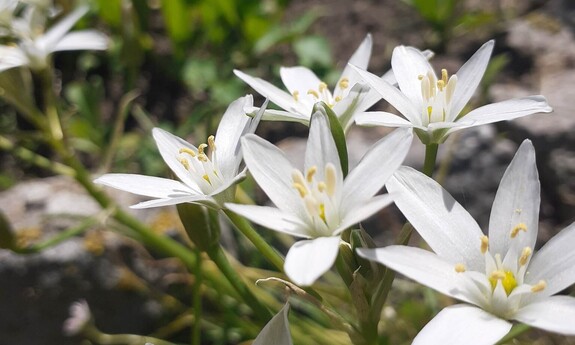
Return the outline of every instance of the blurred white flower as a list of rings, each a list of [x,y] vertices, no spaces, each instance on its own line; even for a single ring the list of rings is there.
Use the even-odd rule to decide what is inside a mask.
[[[91,312],[88,303],[84,300],[80,300],[75,302],[70,306],[69,311],[70,316],[65,321],[63,325],[63,331],[65,335],[69,336],[73,336],[79,334],[91,320],[92,318]]]

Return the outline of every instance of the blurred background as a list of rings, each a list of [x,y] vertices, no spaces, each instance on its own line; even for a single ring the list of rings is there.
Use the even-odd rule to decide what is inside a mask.
[[[575,6],[572,0],[356,0],[91,0],[89,13],[77,24],[77,28],[95,28],[107,34],[112,42],[106,52],[62,52],[54,55],[62,100],[67,106],[64,120],[76,153],[95,176],[107,172],[125,172],[167,177],[167,168],[157,152],[149,131],[157,125],[193,143],[203,142],[215,131],[220,117],[231,100],[252,92],[258,105],[264,100],[232,73],[236,68],[280,86],[279,67],[302,65],[310,68],[331,86],[365,35],[371,32],[374,44],[369,70],[380,75],[389,69],[392,49],[401,44],[434,51],[433,65],[453,73],[488,39],[496,39],[494,54],[472,106],[534,94],[544,94],[555,112],[467,130],[452,136],[440,149],[437,177],[486,231],[490,209],[499,181],[520,143],[528,137],[535,145],[542,188],[541,220],[539,238],[542,243],[575,220]],[[10,105],[0,102],[0,209],[23,247],[43,242],[71,228],[79,229],[74,237],[29,256],[0,249],[0,344],[23,345],[90,344],[78,337],[64,337],[62,328],[70,303],[84,297],[90,305],[98,328],[108,333],[150,334],[185,344],[191,321],[185,317],[190,304],[186,293],[195,281],[177,260],[158,256],[123,229],[87,222],[87,218],[102,213],[97,204],[70,179],[29,163],[22,148],[57,161],[53,152],[34,137],[32,127]],[[433,315],[451,301],[409,281],[398,280],[385,310],[383,344],[406,344]],[[235,344],[254,336],[254,331],[246,332],[231,314],[241,313],[241,304],[207,289],[205,297],[206,321],[202,338],[205,344]],[[294,123],[262,122],[257,133],[280,146],[298,162],[307,136],[307,127]],[[363,225],[380,245],[391,243],[404,222],[396,209],[388,207]],[[159,232],[186,242],[176,213],[172,208],[132,212]],[[358,161],[369,146],[390,131],[386,128],[352,128],[347,138],[352,163]],[[222,239],[228,251],[247,267],[269,268],[245,240],[226,230]],[[530,330],[513,344],[575,344],[575,339]],[[416,141],[405,164],[420,167],[423,161],[424,147]],[[131,195],[109,191],[124,208],[140,200]],[[261,203],[267,201],[248,179],[244,188]],[[286,248],[290,240],[262,231],[279,248]],[[76,4],[68,0],[54,0],[64,14]],[[255,269],[243,273],[254,280],[259,277]],[[374,107],[383,109],[388,106],[382,101]]]

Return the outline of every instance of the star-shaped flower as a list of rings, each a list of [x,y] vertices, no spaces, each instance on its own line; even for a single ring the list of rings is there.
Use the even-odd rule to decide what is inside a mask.
[[[155,199],[134,205],[133,208],[143,208],[163,206],[189,202],[202,204],[215,208],[220,208],[224,202],[234,201],[235,189],[231,188],[246,176],[246,168],[238,173],[243,154],[240,149],[240,138],[245,134],[254,132],[266,105],[254,119],[245,114],[244,108],[253,106],[253,97],[250,95],[240,98],[231,103],[222,118],[215,136],[208,137],[208,144],[202,143],[197,147],[159,128],[154,128],[152,133],[161,155],[164,160],[180,181],[169,179],[133,174],[105,174],[93,182],[136,194],[151,197]]]
[[[225,204],[229,209],[256,223],[274,230],[305,239],[294,244],[290,249],[286,257],[284,269],[289,278],[295,283],[301,285],[310,285],[333,265],[337,255],[340,241],[340,234],[346,229],[372,215],[392,201],[388,194],[375,196],[388,179],[404,160],[412,140],[412,134],[410,130],[403,129],[395,131],[376,143],[344,180],[337,149],[331,134],[326,113],[319,111],[312,116],[303,172],[294,168],[282,152],[272,144],[254,135],[246,135],[242,140],[242,147],[247,167],[258,184],[277,207],[231,204]]]
[[[545,98],[540,95],[504,101],[483,106],[464,115],[462,111],[473,95],[485,72],[495,41],[488,41],[451,77],[444,68],[439,79],[423,54],[412,47],[399,46],[394,49],[392,57],[392,67],[399,89],[379,77],[364,70],[363,66],[352,66],[375,91],[401,113],[403,117],[387,112],[367,112],[356,115],[355,120],[358,125],[401,127],[412,127],[424,144],[443,142],[449,134],[461,129],[520,117],[540,112],[547,113],[552,111]]]
[[[519,149],[503,177],[492,207],[489,226],[489,237],[485,236],[476,222],[440,185],[428,177],[410,168],[400,168],[387,184],[388,191],[395,196],[395,203],[434,252],[407,246],[391,246],[383,248],[357,250],[361,256],[378,262],[442,293],[467,303],[444,308],[419,334],[413,344],[493,344],[506,334],[512,325],[508,320],[515,320],[535,327],[562,334],[575,335],[575,297],[553,295],[575,283],[575,255],[572,248],[575,241],[575,223],[566,228],[535,253],[540,197],[540,189],[534,149],[530,141],[526,140]]]

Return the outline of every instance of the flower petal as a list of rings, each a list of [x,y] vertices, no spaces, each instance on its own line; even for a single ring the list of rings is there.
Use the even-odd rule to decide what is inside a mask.
[[[339,249],[340,236],[333,237],[320,237],[315,239],[298,241],[291,247],[287,254],[284,265],[285,272],[294,283],[301,286],[307,286],[311,285],[322,275],[332,267],[336,259]]]
[[[334,96],[344,96],[344,91],[339,86],[342,80],[347,79],[348,88],[355,86],[356,83],[361,80],[361,79],[353,69],[348,65],[350,64],[354,65],[362,69],[366,70],[368,66],[371,55],[373,43],[371,34],[367,34],[363,41],[354,53],[348,62],[341,75],[336,85],[334,92]]]
[[[467,265],[469,270],[481,270],[484,266],[484,260],[480,250],[482,232],[476,222],[466,210],[446,191],[435,181],[421,173],[409,167],[401,167],[386,184],[388,191],[394,195],[395,203],[405,216],[433,250],[441,257],[452,264],[463,263]]]
[[[304,168],[306,170],[314,166],[317,168],[317,178],[320,182],[325,180],[324,173],[324,169],[327,163],[330,163],[334,165],[337,175],[337,180],[340,184],[343,178],[340,161],[336,145],[331,133],[329,122],[326,114],[319,111],[313,114],[310,126],[309,135],[306,147]]]
[[[412,143],[413,135],[411,129],[397,129],[378,141],[364,156],[355,168],[349,173],[344,182],[342,200],[342,209],[348,209],[354,208],[364,203],[378,192],[399,167],[403,162]]]
[[[405,117],[411,122],[416,125],[422,125],[421,116],[419,111],[409,98],[398,89],[381,78],[369,72],[363,70],[351,65],[352,68],[357,71],[363,80],[368,84],[388,102],[400,112]]]
[[[575,283],[575,252],[572,247],[575,242],[575,223],[572,223],[549,241],[535,254],[528,267],[529,274],[526,277],[526,283],[534,284],[542,280],[546,281],[547,286],[541,293],[552,295],[559,292]]]
[[[540,198],[540,184],[535,159],[535,150],[530,140],[524,140],[507,169],[502,178],[492,206],[489,225],[490,249],[491,253],[499,253],[504,257],[507,253],[513,241],[515,247],[519,251],[526,247],[534,249],[538,230]],[[516,238],[511,239],[511,231],[516,227],[525,227],[524,231],[519,231]]]
[[[457,84],[453,95],[450,114],[455,119],[471,98],[475,92],[486,70],[494,45],[494,41],[490,40],[477,50],[477,52],[457,71]]]
[[[493,345],[500,339],[508,333],[512,326],[512,324],[502,319],[500,319],[474,306],[460,304],[445,308],[430,321],[420,332],[413,341],[412,345],[446,344],[487,345]]]
[[[568,296],[553,296],[534,303],[529,304],[516,312],[514,319],[534,327],[566,335],[575,335],[575,298]]]
[[[59,51],[80,50],[107,50],[109,41],[106,35],[94,30],[84,30],[82,31],[76,31],[67,34],[53,46],[51,48],[51,52]]]
[[[28,64],[29,60],[20,48],[16,47],[0,45],[0,72],[4,71],[8,69]]]
[[[337,115],[341,125],[346,133],[353,122],[354,118],[357,113],[364,111],[372,105],[364,102],[364,98],[368,95],[371,90],[366,84],[358,83],[353,86],[345,98],[343,98],[333,106],[333,111]]]
[[[251,345],[293,345],[289,328],[288,313],[289,309],[289,305],[287,302],[282,309],[271,319],[261,331]]]
[[[40,50],[47,51],[52,51],[57,44],[75,24],[78,20],[88,12],[88,6],[80,6],[73,11],[57,23],[50,28],[43,36],[39,37],[36,41],[37,46],[40,47]]]
[[[179,204],[184,203],[196,203],[211,207],[218,207],[216,202],[213,198],[202,195],[192,195],[188,196],[175,197],[162,199],[156,199],[143,202],[130,206],[130,208],[137,209],[142,209],[147,208],[167,206]]]
[[[168,198],[176,196],[180,196],[193,194],[197,195],[200,194],[192,190],[187,186],[180,182],[175,180],[149,176],[133,174],[106,174],[94,180],[94,183],[103,185],[135,194],[145,196],[157,198]]]
[[[397,46],[393,52],[391,62],[393,72],[401,91],[410,99],[412,103],[419,107],[422,107],[422,94],[421,81],[418,76],[426,75],[429,71],[433,71],[433,69],[424,55],[417,48],[402,46]]]
[[[280,67],[280,76],[289,93],[293,95],[296,91],[302,96],[307,94],[310,89],[317,90],[322,82],[315,74],[314,72],[307,68],[302,66],[298,66],[294,67]]]
[[[338,228],[334,230],[334,234],[338,234],[342,232],[353,225],[358,223],[370,217],[376,213],[383,208],[387,206],[393,202],[393,197],[388,194],[384,194],[371,198],[368,200],[356,205],[349,209],[346,209],[346,212]]]
[[[360,126],[376,126],[399,127],[414,127],[414,124],[395,114],[379,111],[374,111],[370,112],[366,112],[355,115],[355,123]]]
[[[274,207],[251,205],[245,205],[230,203],[226,203],[225,207],[238,214],[248,219],[253,222],[272,230],[284,233],[298,237],[309,238],[306,232],[306,225],[293,215]]]
[[[432,252],[418,248],[406,246],[392,245],[383,248],[371,249],[357,249],[357,253],[362,257],[369,260],[377,262],[420,283],[444,294],[464,301],[469,302],[461,288],[460,280],[468,278],[461,274],[455,272],[455,265],[446,261]]]

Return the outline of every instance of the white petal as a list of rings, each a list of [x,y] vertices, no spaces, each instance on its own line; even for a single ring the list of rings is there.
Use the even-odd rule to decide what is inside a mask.
[[[370,260],[378,262],[420,283],[444,294],[465,301],[470,302],[462,290],[463,285],[460,281],[467,278],[463,275],[455,271],[455,265],[442,259],[441,257],[429,251],[418,248],[406,246],[393,245],[382,248],[372,249],[358,249],[357,252],[360,256]]]
[[[309,116],[310,115],[306,107],[295,101],[292,95],[282,90],[270,83],[262,79],[250,76],[238,70],[234,70],[234,74],[244,81],[246,83],[263,96],[269,99],[269,100],[285,110],[290,112],[294,112]]]
[[[466,127],[476,126],[484,124],[491,123],[513,119],[537,113],[548,113],[552,111],[552,109],[547,103],[545,97],[539,95],[508,100],[483,106],[472,111],[467,114],[457,122],[471,122]]]
[[[487,67],[494,45],[494,41],[490,40],[481,47],[477,51],[459,70],[456,74],[457,76],[457,84],[452,98],[452,102],[450,114],[454,118],[460,113],[473,95],[483,76]]]
[[[50,28],[45,34],[36,40],[36,44],[44,51],[52,51],[57,44],[83,15],[85,15],[88,11],[88,7],[84,6],[80,6],[57,23]]]
[[[528,267],[529,274],[526,277],[526,283],[535,284],[541,280],[545,281],[547,285],[542,293],[549,295],[559,292],[575,283],[575,250],[572,249],[575,242],[575,223],[572,223],[549,241],[535,254]]]
[[[412,142],[413,136],[411,129],[397,129],[380,140],[370,148],[355,168],[349,173],[344,182],[342,200],[342,209],[354,208],[363,203],[378,192],[404,161]]]
[[[282,309],[270,320],[258,335],[256,339],[253,341],[252,345],[293,345],[289,327],[288,317],[289,305],[286,303]]]
[[[309,135],[306,147],[305,157],[305,161],[304,165],[306,170],[314,166],[318,169],[316,177],[319,181],[323,181],[325,179],[324,174],[324,169],[327,163],[333,164],[336,169],[336,171],[339,183],[343,178],[338,152],[333,138],[331,132],[329,122],[326,114],[319,111],[313,114],[310,126]]]
[[[422,97],[421,80],[419,80],[419,75],[426,75],[429,71],[433,71],[433,69],[424,55],[419,50],[412,47],[399,46],[394,49],[391,62],[394,75],[398,83],[400,89],[411,101],[413,103],[421,107],[423,102]]]
[[[538,231],[540,196],[540,184],[535,159],[535,149],[529,140],[524,140],[502,178],[492,206],[489,225],[490,253],[500,253],[504,258],[512,242],[519,253],[525,246],[534,249]],[[516,238],[511,238],[511,230],[521,224],[526,227],[526,231],[519,231]]]
[[[314,72],[307,68],[302,66],[298,66],[294,67],[280,67],[280,76],[289,93],[293,95],[296,91],[302,96],[306,95],[310,89],[317,90],[319,86],[322,81],[316,76]]]
[[[306,232],[306,225],[299,219],[293,215],[285,212],[277,208],[265,206],[235,204],[226,202],[225,207],[238,214],[248,219],[253,222],[270,229],[276,231],[289,234],[298,237],[309,238],[309,236]]]
[[[521,309],[515,314],[514,319],[521,322],[537,328],[566,335],[575,335],[575,298],[568,296],[553,296],[528,305]]]
[[[306,126],[309,126],[310,116],[311,110],[304,115],[299,113],[284,111],[282,110],[270,109],[266,109],[262,117],[262,120],[269,121],[280,121],[295,122],[303,124]],[[249,114],[254,113],[260,109],[256,107],[252,107],[245,110]],[[250,109],[250,111],[246,110]]]
[[[452,196],[435,181],[421,173],[409,167],[402,167],[394,175],[386,185],[389,192],[395,196],[395,203],[405,216],[433,250],[441,257],[454,264],[463,263],[471,270],[481,270],[485,264],[480,249],[482,232],[476,222],[462,206],[454,200]]]
[[[149,176],[133,174],[106,174],[94,180],[94,183],[104,185],[131,193],[139,195],[157,198],[166,198],[185,195],[198,194],[182,183],[175,180]]]
[[[502,319],[500,319],[476,307],[461,304],[448,307],[444,309],[422,329],[413,341],[412,345],[449,344],[482,345],[492,345],[508,333],[512,326],[512,324]]]
[[[162,158],[179,179],[191,188],[195,190],[200,194],[200,189],[196,182],[191,178],[190,173],[178,159],[181,148],[188,148],[194,151],[197,151],[196,147],[184,140],[166,131],[159,128],[153,128],[152,134]]]
[[[338,86],[342,79],[347,79],[349,87],[353,87],[361,79],[353,69],[348,65],[350,64],[354,65],[362,69],[366,70],[368,66],[371,55],[372,49],[372,38],[371,34],[367,34],[365,38],[349,60],[340,77],[337,83],[334,91],[334,95],[342,95],[338,90]]]
[[[370,217],[376,213],[383,208],[387,206],[393,202],[393,197],[388,194],[384,194],[371,198],[367,201],[363,201],[361,204],[353,205],[353,207],[344,210],[345,214],[338,228],[334,232],[334,234],[338,234],[342,232],[351,226],[357,224],[362,221]]]
[[[363,101],[364,97],[372,90],[367,85],[360,83],[354,85],[347,95],[340,101],[335,104],[332,109],[337,116],[345,133],[347,131],[353,122],[354,118],[357,113],[362,112],[373,104],[369,105]]]
[[[245,162],[251,174],[257,183],[264,191],[270,199],[277,207],[294,215],[298,215],[305,211],[299,195],[293,186],[291,175],[293,168],[291,164],[282,151],[272,144],[265,140],[253,134],[247,134],[241,139],[242,143],[242,149]]]
[[[24,54],[20,48],[16,47],[0,45],[0,72],[15,67],[26,65],[30,62],[29,61],[25,54]]]
[[[357,125],[362,126],[376,126],[399,127],[414,127],[414,124],[395,114],[390,113],[386,112],[376,111],[366,112],[355,115],[355,121]]]
[[[184,203],[198,203],[206,206],[213,207],[217,207],[217,204],[213,198],[202,195],[195,195],[191,196],[185,196],[162,199],[151,200],[143,202],[130,206],[130,208],[137,209],[142,209],[147,208],[167,206],[179,204]]]
[[[419,111],[409,98],[398,89],[381,78],[369,72],[360,69],[352,65],[351,65],[359,74],[365,82],[371,86],[382,97],[394,107],[411,122],[417,125],[422,125],[421,116]]]
[[[83,31],[77,31],[67,34],[52,47],[50,51],[53,52],[57,51],[80,50],[104,50],[108,48],[108,38],[104,34],[94,30],[85,30]]]
[[[313,284],[317,279],[331,268],[334,263],[339,250],[340,236],[333,237],[320,237],[315,239],[298,241],[290,248],[285,259],[284,268],[285,272],[294,283],[301,286],[308,286]]]

